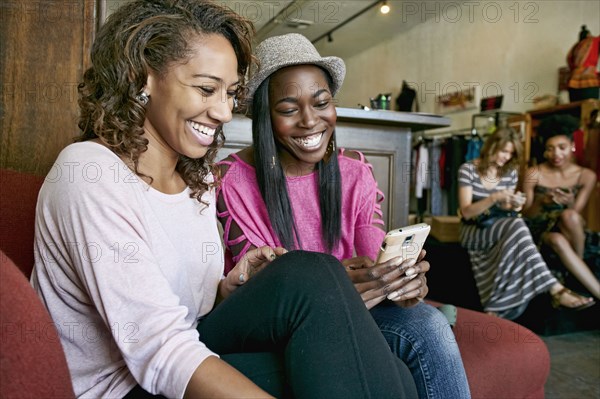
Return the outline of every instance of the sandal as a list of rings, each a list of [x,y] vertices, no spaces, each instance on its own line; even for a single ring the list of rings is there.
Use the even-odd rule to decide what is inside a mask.
[[[557,309],[563,307],[574,310],[582,310],[590,307],[595,305],[595,301],[591,298],[580,295],[565,287],[564,287],[559,290],[553,294],[551,294],[552,300],[552,304],[553,308]],[[570,295],[580,300],[590,300],[588,301],[576,306],[568,306],[561,304],[561,298],[565,295]]]

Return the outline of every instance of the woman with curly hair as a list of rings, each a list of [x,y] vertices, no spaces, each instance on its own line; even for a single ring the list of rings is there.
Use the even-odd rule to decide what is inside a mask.
[[[230,120],[237,96],[243,95],[244,77],[252,59],[251,43],[254,30],[250,22],[228,9],[203,0],[136,0],[117,10],[100,30],[92,49],[91,62],[80,88],[81,137],[62,151],[40,192],[36,212],[35,264],[31,279],[58,329],[77,397],[284,397],[311,398],[416,397],[414,383],[406,366],[393,356],[340,263],[332,256],[265,246],[249,251],[226,278],[223,274],[223,252],[217,226],[213,173],[215,153],[223,141],[222,125]]]
[[[527,197],[523,212],[534,239],[538,246],[546,244],[557,254],[565,268],[595,297],[600,299],[600,283],[583,260],[585,237],[585,221],[581,214],[595,186],[597,178],[593,170],[577,165],[573,158],[574,147],[573,132],[579,128],[578,120],[568,115],[554,115],[542,120],[538,128],[538,134],[543,141],[545,162],[528,169],[522,186]]]
[[[583,297],[566,288],[552,275],[537,249],[525,222],[514,214],[520,211],[525,201],[524,196],[515,192],[518,179],[518,170],[523,154],[520,138],[512,128],[500,128],[487,138],[482,148],[480,157],[472,161],[462,164],[459,169],[459,201],[461,218],[460,243],[468,251],[482,306],[486,312],[508,319],[515,319],[522,314],[531,299],[544,292],[549,292],[554,306],[563,306],[567,308],[580,309],[591,306],[595,303],[592,298]]]

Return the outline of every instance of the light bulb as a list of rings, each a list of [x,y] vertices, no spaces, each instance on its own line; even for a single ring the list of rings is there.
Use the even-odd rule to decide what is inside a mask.
[[[383,14],[385,14],[389,13],[390,9],[389,5],[384,1],[380,8],[380,12]]]

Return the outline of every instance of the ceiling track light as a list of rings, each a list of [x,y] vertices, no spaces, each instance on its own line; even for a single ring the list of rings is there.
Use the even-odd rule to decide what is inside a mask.
[[[390,11],[390,7],[387,2],[387,0],[384,0],[380,8],[380,12],[383,14],[388,14]]]
[[[335,31],[341,28],[371,9],[376,7],[381,4],[381,0],[375,0],[370,4],[363,9],[344,21],[327,32],[322,34],[315,39],[312,40],[313,45],[322,39],[327,38],[330,43],[333,39],[331,36]],[[387,1],[383,1],[388,9],[389,13],[389,6],[387,6]]]

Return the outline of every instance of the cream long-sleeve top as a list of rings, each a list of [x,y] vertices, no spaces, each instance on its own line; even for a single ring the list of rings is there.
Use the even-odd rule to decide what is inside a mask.
[[[200,340],[196,327],[198,319],[213,309],[218,284],[223,272],[223,252],[217,227],[214,191],[206,192],[203,198],[208,208],[191,198],[188,189],[178,194],[168,195],[153,189],[136,176],[113,152],[98,143],[84,142],[70,145],[62,151],[41,188],[36,211],[35,262],[31,282],[48,309],[58,331],[67,359],[75,392],[78,397],[123,397],[137,384],[151,393],[172,397],[182,397],[191,375],[204,359],[214,354]]]

